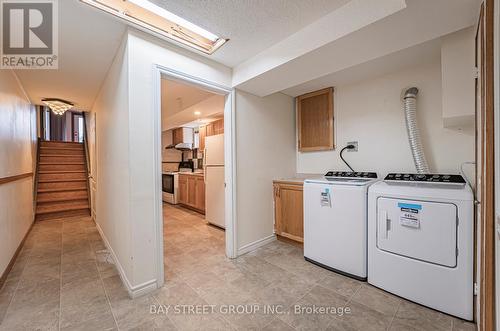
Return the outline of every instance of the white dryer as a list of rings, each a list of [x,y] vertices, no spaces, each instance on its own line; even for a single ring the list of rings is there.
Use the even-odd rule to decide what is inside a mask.
[[[473,192],[460,175],[389,174],[384,181],[372,185],[369,190],[368,215],[368,283],[420,304],[468,320],[473,320]]]
[[[330,171],[323,178],[305,180],[304,187],[304,256],[306,260],[331,270],[362,280],[366,280],[367,274],[367,209],[368,187],[378,179],[376,173],[368,172],[336,172]]]

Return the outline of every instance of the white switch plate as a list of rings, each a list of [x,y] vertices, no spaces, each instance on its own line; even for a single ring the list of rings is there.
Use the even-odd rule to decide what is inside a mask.
[[[358,150],[358,141],[354,141],[350,142],[347,142],[347,145],[353,145],[356,147],[353,149],[349,149],[346,151],[351,152],[357,152]]]

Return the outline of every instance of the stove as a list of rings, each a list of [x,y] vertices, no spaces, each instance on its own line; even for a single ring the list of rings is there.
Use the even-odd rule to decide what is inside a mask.
[[[172,204],[178,204],[178,172],[162,172],[162,201]]]

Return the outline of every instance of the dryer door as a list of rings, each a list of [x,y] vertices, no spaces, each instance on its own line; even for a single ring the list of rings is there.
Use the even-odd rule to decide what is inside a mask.
[[[377,201],[377,247],[382,250],[403,256],[449,267],[455,267],[457,263],[457,208],[455,204],[379,197]]]

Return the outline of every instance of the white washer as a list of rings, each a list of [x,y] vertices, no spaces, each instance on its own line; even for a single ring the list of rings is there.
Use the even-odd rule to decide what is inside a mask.
[[[367,197],[368,187],[377,180],[377,174],[365,172],[328,172],[324,178],[305,180],[304,187],[304,256],[306,260],[326,268],[364,281],[367,276]]]
[[[473,320],[473,193],[460,175],[433,175],[389,174],[385,181],[374,184],[369,188],[368,219],[368,283],[420,304],[468,320]]]

